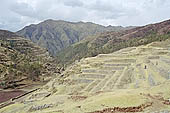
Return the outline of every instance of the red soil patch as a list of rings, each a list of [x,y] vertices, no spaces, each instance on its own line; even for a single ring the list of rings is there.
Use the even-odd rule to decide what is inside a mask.
[[[6,102],[7,101],[11,99],[20,95],[24,94],[26,92],[19,90],[16,90],[12,91],[0,91],[0,103]]]
[[[149,94],[142,94],[146,96],[147,96],[152,99],[154,100],[158,100],[164,104],[166,105],[170,105],[170,100],[167,100],[162,97],[163,96],[158,95],[152,96]]]
[[[92,113],[110,113],[123,112],[134,112],[132,113],[137,112],[141,112],[146,108],[152,106],[153,103],[145,103],[147,104],[143,104],[139,106],[135,107],[126,107],[120,108],[122,107],[107,108],[104,109],[99,111],[89,112]]]
[[[163,104],[168,105],[170,105],[170,100],[165,100],[164,99]]]

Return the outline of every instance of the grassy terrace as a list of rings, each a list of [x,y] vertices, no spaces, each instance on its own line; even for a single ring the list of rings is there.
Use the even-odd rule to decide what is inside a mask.
[[[29,111],[39,113],[45,112],[70,113],[98,113],[97,111],[101,112],[105,109],[111,110],[115,109],[120,110],[134,110],[144,112],[153,112],[155,111],[160,112],[163,110],[170,111],[170,104],[168,104],[170,96],[170,82],[169,78],[170,78],[169,72],[170,66],[170,40],[159,42],[154,42],[150,44],[142,46],[136,47],[132,47],[126,48],[110,54],[101,54],[95,57],[87,58],[83,59],[76,63],[71,67],[63,73],[63,80],[54,79],[42,88],[39,90],[18,101],[16,99],[16,103],[0,110],[7,113],[12,111],[29,112]]]
[[[97,56],[95,55],[102,54],[106,54],[114,52],[124,48],[131,47],[135,47],[137,46],[149,44],[149,43],[157,41],[163,41],[170,38],[170,34],[159,35],[155,33],[151,33],[150,35],[143,37],[131,38],[127,40],[119,39],[118,42],[107,42],[109,43],[104,42],[101,44],[98,43],[100,42],[95,42],[91,43],[88,40],[82,41],[67,48],[62,51],[58,54],[57,58],[60,64],[67,64],[65,65],[72,63],[76,60],[79,60],[83,58]]]

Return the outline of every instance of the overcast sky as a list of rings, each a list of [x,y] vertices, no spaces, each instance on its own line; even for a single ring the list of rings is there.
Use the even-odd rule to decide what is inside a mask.
[[[170,19],[170,0],[0,0],[0,29],[8,29],[6,30],[16,31],[22,28],[26,25],[28,25],[34,23],[38,23],[44,20],[48,19],[63,20],[76,22],[79,21],[83,21],[87,22],[88,21],[107,26],[108,25],[134,26],[143,25],[151,23],[153,23],[161,21],[168,19]]]

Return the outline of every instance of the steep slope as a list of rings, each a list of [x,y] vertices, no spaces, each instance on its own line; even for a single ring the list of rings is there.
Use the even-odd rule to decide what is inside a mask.
[[[87,39],[83,40],[78,43],[74,44],[60,52],[59,51],[58,58],[60,62],[61,60],[61,63],[71,63],[84,57],[88,57],[95,56],[102,53],[109,53],[128,47],[137,46],[150,43],[155,41],[162,40],[169,38],[170,32],[170,20],[165,21],[160,23],[147,25],[142,27],[138,27],[133,29],[128,30],[119,32],[108,32],[99,34],[95,36],[89,37]]]
[[[62,75],[65,78],[62,80],[54,79],[42,88],[39,90],[23,98],[14,100],[15,104],[6,107],[1,109],[0,112],[7,113],[17,112],[21,112],[52,113],[52,112],[59,113],[118,113],[138,112],[151,113],[170,112],[170,86],[170,70],[170,39],[162,42],[156,42],[143,46],[126,48],[110,54],[101,54],[95,57],[87,58],[82,60],[66,70]]]
[[[86,23],[82,22],[78,22],[76,23],[63,21],[59,20],[60,21],[51,20],[47,20],[45,21],[40,23],[36,25],[32,25],[28,26],[17,32],[17,34],[25,37],[28,39],[32,40],[35,44],[36,43],[42,47],[47,48],[50,54],[54,56],[56,56],[57,52],[67,47],[72,44],[76,43],[90,35],[92,35],[103,32],[110,31],[118,31],[126,29],[130,29],[128,28],[124,28],[120,26],[114,27],[115,26],[110,26],[106,27],[92,23],[88,22]]]
[[[15,34],[11,32],[3,30],[0,30],[0,88],[14,88],[20,85],[28,85],[23,82],[30,81],[44,81],[46,77],[48,79],[58,73],[55,67],[56,67],[53,60],[45,49],[41,48],[33,43],[31,41],[18,36]]]

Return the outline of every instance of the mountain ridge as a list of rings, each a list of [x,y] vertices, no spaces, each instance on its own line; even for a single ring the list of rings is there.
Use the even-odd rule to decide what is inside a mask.
[[[119,31],[127,29],[129,29],[132,27],[128,28],[129,27],[125,28],[120,26],[104,26],[97,24],[96,24],[89,22],[69,22],[62,20],[55,20],[49,19],[37,24],[33,24],[29,26],[27,26],[17,32],[15,32],[19,35],[31,40],[35,43],[36,43],[40,46],[48,49],[49,53],[54,56],[56,56],[58,52],[72,44],[76,43],[90,35],[92,35],[103,32],[112,31]]]
[[[66,68],[59,76],[55,76],[56,78],[50,80],[46,85],[20,97],[9,100],[9,103],[14,102],[10,105],[4,103],[0,112],[10,113],[13,112],[33,112],[40,113],[45,112],[49,113],[53,112],[66,113],[93,113],[134,112],[142,112],[146,113],[155,112],[153,113],[162,112],[169,112],[170,108],[170,70],[170,20],[155,24],[152,24],[120,32],[117,31],[107,32],[90,36],[70,46],[62,51],[57,58],[61,62],[65,64],[70,61],[74,63]],[[9,41],[7,48],[15,47],[24,53],[26,48],[18,48],[13,41]],[[36,52],[31,50],[29,54],[31,55],[35,55]],[[18,43],[20,47],[20,43]]]
[[[115,113],[133,112],[135,113],[140,112],[144,113],[159,112],[169,112],[170,100],[169,90],[170,80],[169,70],[170,66],[170,40],[168,39],[164,41],[153,42],[149,44],[137,47],[133,47],[125,48],[115,52],[108,54],[100,54],[95,57],[91,57],[82,59],[74,64],[62,73],[63,79],[58,80],[57,78],[52,80],[40,89],[37,90],[28,95],[23,98],[15,99],[13,104],[0,109],[0,112],[10,113],[11,112],[21,112],[25,113],[27,112],[40,113],[45,112],[49,113],[53,112],[66,113],[110,113],[117,112]]]
[[[62,51],[58,53],[58,57],[57,57],[60,61],[65,63],[69,62],[73,62],[76,60],[78,60],[85,57],[90,57],[95,56],[99,54],[106,53],[104,54],[109,53],[128,47],[137,46],[150,43],[154,41],[165,40],[168,38],[169,38],[170,32],[170,20],[167,20],[162,22],[154,24],[150,24],[145,26],[138,27],[131,29],[119,32],[109,32],[101,33],[101,34],[86,38],[86,39],[81,41],[78,43],[72,45]]]

